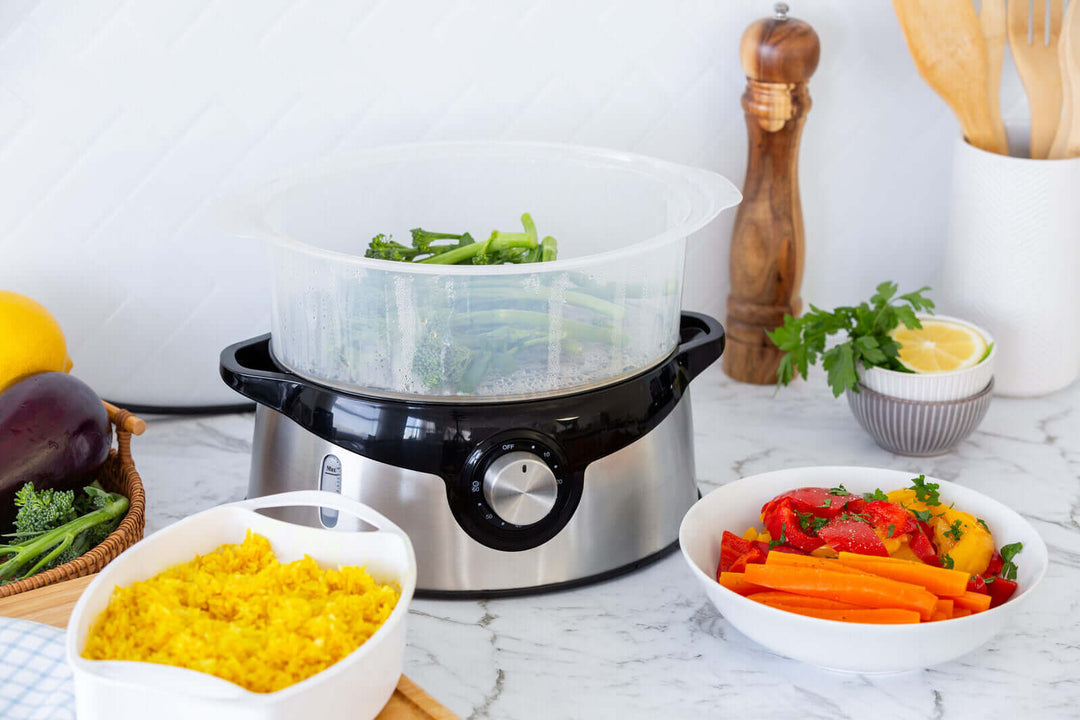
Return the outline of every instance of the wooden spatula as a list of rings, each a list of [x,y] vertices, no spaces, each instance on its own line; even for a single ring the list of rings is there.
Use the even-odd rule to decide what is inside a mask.
[[[1056,159],[1080,156],[1080,9],[1080,0],[1073,0],[1065,13],[1059,44],[1059,65],[1062,81],[1062,109],[1059,125],[1048,157]]]
[[[1028,97],[1031,114],[1031,158],[1047,158],[1059,123],[1062,104],[1061,75],[1059,67],[1058,46],[1065,0],[1011,0],[1008,5],[1008,32],[1010,48]],[[1049,8],[1049,25],[1046,17]]]
[[[989,84],[988,89],[991,119],[998,127],[994,130],[1004,136],[1005,132],[1000,105],[1000,94],[1002,71],[1007,40],[1007,17],[1006,0],[981,0],[979,15],[979,20],[987,47]]]
[[[893,5],[915,64],[921,76],[947,103],[960,123],[964,136],[972,145],[988,151],[1003,154],[1007,153],[1006,139],[999,115],[996,119],[991,112],[989,68],[987,45],[971,0],[893,0]]]

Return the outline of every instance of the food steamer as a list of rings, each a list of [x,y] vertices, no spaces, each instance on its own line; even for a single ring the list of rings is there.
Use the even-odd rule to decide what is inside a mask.
[[[453,143],[381,149],[299,173],[262,189],[243,203],[238,231],[271,240],[274,294],[271,333],[230,346],[221,353],[221,376],[235,391],[257,403],[249,497],[305,489],[337,491],[373,507],[407,531],[417,552],[419,593],[430,595],[492,595],[542,590],[595,580],[640,566],[675,546],[680,519],[697,498],[688,384],[722,354],[725,333],[716,319],[679,310],[685,238],[738,201],[738,191],[719,175],[629,154],[569,146],[509,143]],[[486,217],[507,231],[524,209],[532,214],[541,233],[559,238],[559,260],[529,265],[439,266],[368,259],[357,256],[376,232],[407,238],[410,227],[461,232]],[[360,532],[363,524],[328,509],[294,508],[277,511],[288,522]]]

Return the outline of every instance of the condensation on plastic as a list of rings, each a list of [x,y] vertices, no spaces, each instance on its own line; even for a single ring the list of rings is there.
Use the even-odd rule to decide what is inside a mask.
[[[272,351],[278,362],[304,377],[351,392],[453,401],[519,399],[573,391],[626,378],[666,358],[678,343],[685,238],[741,199],[738,190],[719,174],[625,153],[566,145],[521,143],[444,143],[383,148],[312,167],[266,186],[247,200],[239,233],[272,241]],[[539,235],[557,238],[559,260],[539,265],[447,266],[382,261],[362,257],[371,237],[384,233],[407,245],[411,228],[469,234],[483,242],[494,229],[520,232],[525,211],[534,218]],[[468,347],[472,372],[456,381],[443,380],[458,347]],[[427,366],[417,360],[427,352]]]

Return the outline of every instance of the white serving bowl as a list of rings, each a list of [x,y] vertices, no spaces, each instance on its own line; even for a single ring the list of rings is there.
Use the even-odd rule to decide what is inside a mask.
[[[77,716],[82,720],[257,720],[312,717],[321,720],[372,720],[390,699],[402,673],[405,638],[405,621],[416,584],[416,561],[411,542],[402,530],[371,508],[332,492],[302,491],[263,497],[213,508],[173,524],[132,546],[107,566],[80,596],[67,627],[66,655],[74,676]],[[248,529],[267,537],[278,560],[288,563],[310,554],[322,567],[363,566],[378,581],[399,583],[401,598],[383,625],[355,651],[328,668],[296,684],[273,693],[254,693],[222,679],[185,668],[141,662],[86,660],[81,655],[91,622],[105,609],[115,587],[148,578],[165,569],[226,544],[242,542]],[[327,507],[358,517],[376,529],[368,532],[338,532],[286,523],[255,512],[263,507]]]
[[[787,490],[810,486],[835,487],[841,484],[855,494],[909,486],[918,473],[863,467],[809,467],[789,469],[756,475],[727,484],[703,497],[688,511],[680,527],[680,548],[691,570],[715,606],[736,629],[776,653],[832,670],[861,673],[887,673],[913,670],[951,661],[983,645],[1005,627],[1042,579],[1048,567],[1047,547],[1034,528],[1014,511],[991,498],[954,483],[928,478],[940,485],[941,499],[986,521],[997,547],[1020,540],[1024,549],[1018,556],[1018,589],[1012,598],[1001,606],[971,616],[932,623],[903,625],[878,625],[832,621],[798,615],[762,605],[720,586],[715,577],[720,555],[721,534],[725,529],[740,535],[751,524],[760,527],[759,512],[766,501]]]
[[[992,336],[984,329],[963,319],[941,315],[917,314],[920,320],[943,320],[965,325],[979,332],[991,348],[989,355],[976,365],[962,370],[933,373],[906,373],[875,367],[866,368],[860,364],[857,368],[860,382],[875,392],[899,399],[928,402],[957,400],[974,396],[987,387],[993,375],[997,349]]]

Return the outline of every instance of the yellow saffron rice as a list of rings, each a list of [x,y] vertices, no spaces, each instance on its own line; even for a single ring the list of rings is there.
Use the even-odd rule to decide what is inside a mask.
[[[173,665],[209,673],[259,693],[275,692],[322,671],[362,645],[387,619],[399,599],[400,589],[377,583],[363,568],[346,566],[338,570],[322,570],[310,556],[284,565],[276,559],[266,538],[249,531],[242,545],[224,544],[215,551],[169,569],[149,579],[116,588],[105,611],[92,624],[82,657],[98,660],[133,660]]]

